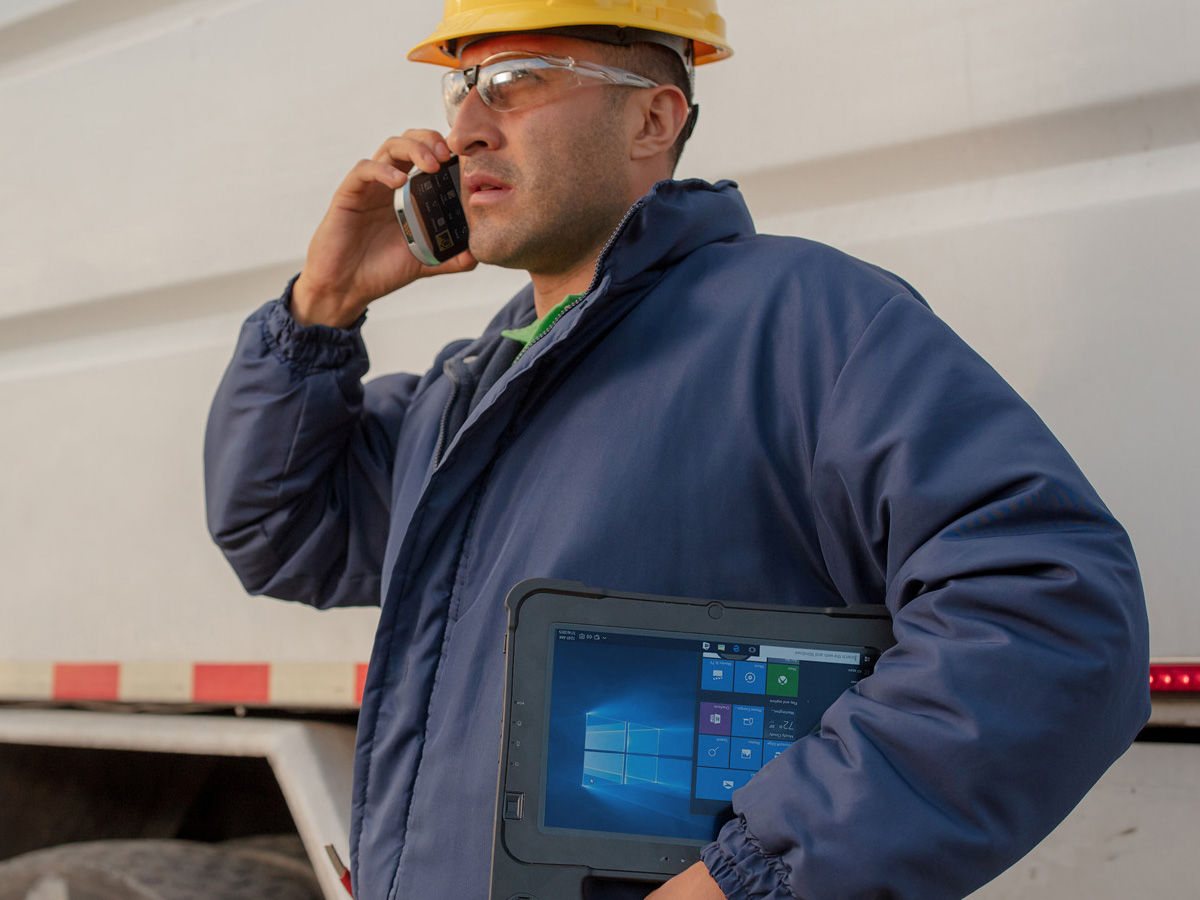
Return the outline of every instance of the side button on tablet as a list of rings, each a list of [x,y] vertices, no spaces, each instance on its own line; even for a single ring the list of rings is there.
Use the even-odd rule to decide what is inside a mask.
[[[503,818],[507,820],[520,820],[523,816],[523,801],[524,795],[520,792],[505,792],[504,803]]]

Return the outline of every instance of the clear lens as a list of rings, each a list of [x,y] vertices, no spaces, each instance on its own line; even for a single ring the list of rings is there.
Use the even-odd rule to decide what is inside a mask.
[[[564,91],[579,86],[608,84],[635,87],[655,87],[656,83],[641,76],[616,68],[564,58],[532,55],[520,52],[505,52],[490,57],[478,66],[461,71],[449,71],[443,78],[443,99],[449,123],[453,126],[458,111],[473,85],[478,88],[481,99],[490,107],[499,111],[510,111],[543,103]]]
[[[542,58],[519,58],[494,63],[481,68],[478,88],[482,98],[491,107],[499,111],[510,111],[544,102],[559,91],[578,85],[578,80],[573,69]]]
[[[442,85],[442,95],[444,107],[449,124],[453,126],[458,111],[470,90],[462,71],[450,71],[443,76]]]

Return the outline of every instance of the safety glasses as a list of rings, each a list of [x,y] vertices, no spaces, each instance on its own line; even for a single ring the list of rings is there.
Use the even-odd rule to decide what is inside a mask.
[[[458,112],[472,88],[477,88],[480,97],[490,108],[500,111],[511,111],[547,102],[571,89],[583,87],[612,85],[639,88],[657,87],[656,82],[626,70],[594,63],[577,61],[571,58],[537,55],[519,51],[510,51],[492,55],[478,65],[448,72],[443,77],[443,100],[449,125],[453,126]]]

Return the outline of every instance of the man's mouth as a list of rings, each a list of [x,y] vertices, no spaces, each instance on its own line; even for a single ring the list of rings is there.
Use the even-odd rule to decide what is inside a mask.
[[[464,177],[463,182],[464,191],[467,197],[468,205],[482,204],[494,202],[511,191],[511,186],[498,177],[482,172],[472,172]]]

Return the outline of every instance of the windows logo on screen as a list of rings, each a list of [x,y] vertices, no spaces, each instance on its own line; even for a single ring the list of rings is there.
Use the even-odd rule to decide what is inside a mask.
[[[662,729],[588,712],[586,716],[582,784],[586,788],[621,785],[640,785],[646,787],[680,787],[681,775],[686,776],[686,765],[690,760],[661,752]]]

